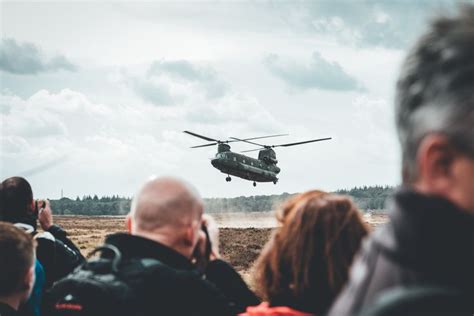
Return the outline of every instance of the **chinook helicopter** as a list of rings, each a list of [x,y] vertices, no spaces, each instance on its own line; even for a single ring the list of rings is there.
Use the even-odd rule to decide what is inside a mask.
[[[267,145],[254,142],[254,140],[275,137],[286,136],[289,134],[281,134],[241,139],[234,137],[230,137],[230,140],[223,141],[215,139],[192,132],[188,131],[183,132],[213,143],[194,146],[190,148],[198,148],[217,145],[217,152],[215,156],[211,161],[212,165],[223,173],[227,174],[226,181],[228,182],[232,181],[230,175],[252,181],[255,188],[257,182],[273,182],[275,185],[278,181],[277,176],[281,170],[277,165],[278,161],[276,158],[276,154],[273,148],[278,147],[286,147],[305,144],[315,142],[330,140],[331,137],[310,140],[298,142],[274,145]],[[259,151],[258,159],[253,158],[236,152],[232,152],[229,143],[234,142],[243,142],[262,147],[260,148],[242,151],[242,153],[255,151]]]

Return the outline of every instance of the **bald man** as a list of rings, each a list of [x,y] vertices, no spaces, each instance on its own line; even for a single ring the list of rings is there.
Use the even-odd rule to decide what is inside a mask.
[[[135,278],[133,286],[137,289],[140,302],[137,307],[137,315],[157,314],[164,315],[233,315],[244,310],[246,306],[259,304],[258,299],[248,288],[238,273],[226,263],[219,259],[216,228],[210,220],[203,219],[203,203],[196,190],[186,183],[178,179],[168,177],[153,179],[145,183],[133,200],[131,211],[127,217],[128,234],[119,233],[108,237],[105,243],[118,247],[125,261],[144,258],[151,258],[163,263],[155,271],[138,278],[139,282]],[[203,230],[202,226],[207,224],[212,237],[211,248]]]

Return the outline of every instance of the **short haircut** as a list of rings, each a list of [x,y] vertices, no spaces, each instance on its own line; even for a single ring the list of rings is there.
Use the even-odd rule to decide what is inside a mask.
[[[408,55],[403,65],[397,85],[396,98],[396,124],[402,149],[403,171],[403,182],[412,182],[418,175],[416,163],[418,148],[423,138],[428,134],[437,133],[448,138],[450,144],[463,154],[474,157],[474,16],[474,6],[470,5],[461,6],[460,15],[452,17],[439,17],[432,22],[428,31],[418,42]]]
[[[0,297],[8,296],[24,289],[25,283],[25,276],[34,264],[35,256],[35,244],[31,236],[20,229],[9,223],[0,222]]]
[[[0,220],[14,223],[15,222],[22,218],[31,211],[31,205],[33,198],[32,188],[31,187],[27,180],[21,177],[12,177],[4,180],[0,185]]]

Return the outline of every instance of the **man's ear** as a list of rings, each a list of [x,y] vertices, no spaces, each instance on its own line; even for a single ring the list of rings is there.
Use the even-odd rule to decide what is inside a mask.
[[[432,134],[423,138],[419,145],[417,154],[418,176],[415,185],[423,192],[437,194],[445,196],[452,187],[454,183],[455,179],[453,171],[455,161],[459,154],[455,148],[450,143],[446,136],[436,134]]]
[[[184,240],[186,244],[186,245],[193,246],[194,246],[195,238],[195,234],[193,225],[187,225],[185,229]]]
[[[127,214],[126,219],[126,228],[128,233],[131,234],[132,226],[132,219],[130,215],[131,214]]]
[[[31,291],[34,285],[35,281],[35,264],[33,264],[26,274],[25,274],[23,282],[23,290],[27,291],[29,297],[29,294]]]

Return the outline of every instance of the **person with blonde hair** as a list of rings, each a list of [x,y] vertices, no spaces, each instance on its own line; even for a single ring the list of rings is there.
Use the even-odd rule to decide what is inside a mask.
[[[324,315],[348,279],[348,272],[354,257],[368,231],[357,208],[350,198],[314,190],[297,195],[286,202],[277,214],[277,218],[280,224],[263,250],[254,267],[254,281],[257,292],[266,302],[256,307],[249,307],[244,315],[248,316],[263,315],[285,315],[289,316]]]

